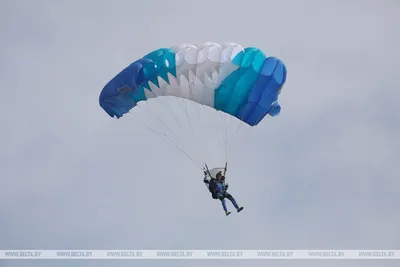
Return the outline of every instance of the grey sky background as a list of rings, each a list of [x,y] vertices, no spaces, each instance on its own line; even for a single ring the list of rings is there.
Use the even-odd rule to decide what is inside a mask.
[[[367,1],[268,1],[264,0],[230,1],[152,1],[103,1],[85,0],[29,1],[1,0],[0,5],[0,114],[0,249],[400,249],[399,173],[400,141],[399,80],[398,76],[400,5],[397,0]],[[134,60],[155,49],[185,42],[201,43],[206,41],[222,42],[233,41],[245,46],[254,46],[285,61],[288,69],[288,79],[280,97],[283,112],[275,119],[268,119],[258,126],[240,131],[230,153],[229,183],[231,192],[245,209],[226,218],[218,201],[212,200],[202,183],[202,173],[168,142],[135,125],[130,119],[113,120],[98,106],[98,96],[105,83]],[[205,265],[262,266],[397,266],[397,261],[325,261],[196,261],[2,261],[0,266],[201,266]]]

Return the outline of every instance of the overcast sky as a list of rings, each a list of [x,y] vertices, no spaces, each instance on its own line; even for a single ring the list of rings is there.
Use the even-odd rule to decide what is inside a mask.
[[[400,2],[396,0],[278,1],[256,0],[204,1],[174,0],[119,1],[73,0],[41,1],[0,0],[0,122],[0,249],[400,249],[400,180],[400,126],[399,93]],[[254,46],[285,61],[289,76],[280,96],[282,111],[279,117],[267,120],[252,129],[244,127],[229,145],[229,175],[230,191],[245,209],[226,218],[219,202],[212,199],[202,183],[202,172],[167,141],[138,126],[130,117],[116,120],[109,117],[98,105],[98,96],[105,83],[127,65],[154,49],[182,43],[201,43],[207,41],[222,42],[233,41],[245,46]],[[166,261],[17,261],[1,261],[0,266],[204,266],[344,266],[398,266],[394,261]]]

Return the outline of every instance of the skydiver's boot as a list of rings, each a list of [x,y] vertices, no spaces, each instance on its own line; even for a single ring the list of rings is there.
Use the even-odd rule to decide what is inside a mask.
[[[243,210],[243,207],[241,207],[237,209],[237,212],[239,212]]]
[[[228,211],[225,212],[226,216],[227,216],[232,213]]]

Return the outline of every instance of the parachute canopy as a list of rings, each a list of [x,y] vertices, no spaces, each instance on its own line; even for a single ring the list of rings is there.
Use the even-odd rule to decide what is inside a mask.
[[[205,105],[235,117],[251,126],[257,125],[266,115],[277,116],[280,112],[281,108],[278,102],[278,96],[286,80],[287,71],[283,62],[275,57],[267,57],[260,49],[252,47],[245,48],[235,43],[227,43],[223,45],[208,42],[198,46],[187,44],[183,44],[168,48],[161,48],[154,51],[129,65],[106,84],[101,93],[99,99],[100,106],[112,117],[120,118],[136,106],[138,102],[161,96],[171,96],[187,99],[200,104]]]

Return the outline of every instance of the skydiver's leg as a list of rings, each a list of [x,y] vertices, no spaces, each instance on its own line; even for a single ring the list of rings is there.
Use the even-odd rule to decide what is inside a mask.
[[[221,202],[226,215],[229,215],[230,213],[227,209],[226,205],[226,201],[224,197],[225,196],[219,196],[219,198]]]
[[[231,194],[227,193],[226,194],[226,198],[228,198],[232,203],[238,212],[240,212],[243,208],[244,207],[239,207],[239,206],[236,201]]]
[[[224,211],[227,212],[226,202],[224,198],[222,199],[220,199],[223,207]]]
[[[238,209],[239,207],[236,201],[232,196],[231,194],[227,193],[226,196],[226,198],[230,200],[235,208]]]

